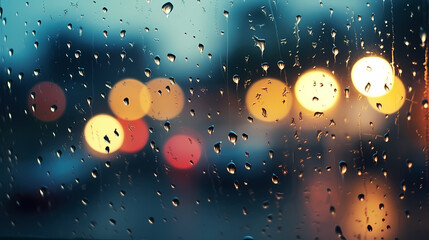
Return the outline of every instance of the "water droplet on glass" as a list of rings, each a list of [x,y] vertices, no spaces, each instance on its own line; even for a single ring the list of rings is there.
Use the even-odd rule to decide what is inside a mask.
[[[273,172],[272,177],[271,179],[274,184],[278,184],[279,182],[279,177],[275,174]]]
[[[166,15],[167,19],[169,15],[173,9],[173,4],[170,2],[168,2],[164,4],[161,9]]]
[[[174,54],[170,53],[169,54],[168,52],[167,57],[170,62],[174,62],[176,58],[176,56]],[[157,65],[159,65],[158,63]]]
[[[120,35],[121,38],[124,38],[126,34],[126,30],[121,30]]]
[[[208,133],[211,135],[214,131],[214,125],[212,125],[208,127]]]
[[[350,92],[349,88],[345,88],[344,93],[345,91],[345,96],[346,98],[350,98]]]
[[[278,68],[282,71],[284,69],[285,65],[284,61],[280,60],[277,62],[277,64]]]
[[[214,144],[214,149],[215,153],[220,154],[221,150],[221,141],[218,142]]]
[[[369,82],[368,82],[365,87],[365,91],[368,92],[369,92],[369,91],[371,87],[371,83]]]
[[[259,48],[261,52],[261,55],[262,57],[265,49],[266,40],[261,38],[259,38],[255,36],[253,36],[254,43],[256,43],[253,45]]]
[[[425,44],[427,39],[427,35],[423,28],[424,27],[420,27],[420,35],[421,45],[419,46],[424,47],[425,47]]]
[[[169,131],[171,127],[171,123],[167,120],[164,124],[164,128],[166,132],[170,132]]]
[[[127,97],[126,96],[123,100],[124,105],[127,106],[129,105],[129,98]]]
[[[201,54],[202,54],[204,49],[204,45],[200,43],[198,46],[198,48]]]
[[[178,197],[174,197],[172,200],[173,207],[174,205],[175,207],[179,206],[180,202],[179,203],[179,198]]]
[[[347,163],[344,161],[340,161],[339,164],[340,172],[343,176],[347,171]]]
[[[384,134],[384,141],[387,142],[389,141],[389,132],[388,132]]]
[[[365,199],[364,193],[363,195],[362,193],[358,195],[358,200],[360,201],[364,201]]]
[[[235,174],[236,170],[236,166],[233,162],[229,162],[231,163],[228,163],[227,167],[227,171],[231,174]]]
[[[236,133],[234,131],[230,131],[228,134],[228,140],[235,145],[238,138]]]
[[[261,68],[265,71],[265,74],[267,74],[267,71],[269,67],[269,64],[266,62],[265,62],[261,64]]]
[[[56,111],[58,107],[56,105],[52,105],[50,109],[52,111],[50,112],[55,112]]]
[[[224,15],[227,20],[229,16],[229,12],[225,10],[224,11]]]
[[[98,170],[99,169],[95,168],[91,171],[91,175],[93,178],[97,178],[99,173],[98,174]]]
[[[42,197],[46,197],[47,195],[47,191],[48,191],[46,186],[42,186],[39,191],[39,192]]]
[[[268,154],[270,159],[273,159],[274,155],[274,151],[272,149],[270,150],[269,150]]]
[[[154,60],[155,64],[159,66],[160,65],[160,61],[161,61],[159,56],[155,56]]]

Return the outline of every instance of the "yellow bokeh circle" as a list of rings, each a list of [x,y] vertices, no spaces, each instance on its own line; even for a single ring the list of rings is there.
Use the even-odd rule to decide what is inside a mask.
[[[278,80],[270,78],[266,78],[256,82],[251,85],[246,94],[245,102],[249,112],[252,115],[258,119],[263,121],[272,122],[280,120],[284,118],[289,112],[292,106],[292,95],[290,90],[288,86],[284,83]]]
[[[112,153],[118,150],[122,145],[124,138],[124,131],[120,122],[113,117],[105,114],[101,114],[93,117],[88,121],[85,127],[84,131],[84,135],[86,142],[90,148],[99,153],[106,154]]]
[[[395,77],[394,80],[394,84],[391,90],[386,94],[382,96],[378,97],[369,97],[367,98],[370,105],[372,107],[379,112],[385,114],[391,114],[398,111],[401,108],[405,101],[406,94],[406,90],[404,85],[401,80],[397,77]]]
[[[178,84],[173,82],[169,79],[163,78],[156,78],[147,83],[147,86],[149,90],[152,101],[151,102],[151,107],[148,113],[148,115],[155,119],[162,120],[172,119],[173,118],[180,114],[184,106],[184,95],[182,90]]]
[[[124,79],[115,84],[109,94],[108,101],[110,107],[113,113],[119,118],[132,121],[141,118],[146,115],[150,108],[151,97],[148,88],[144,84],[139,81],[135,79]]]
[[[385,59],[378,57],[372,56],[374,57],[366,57],[362,58],[355,63],[353,67],[351,72],[351,76],[353,84],[358,91],[362,94],[366,96],[373,97],[378,97],[383,95],[387,93],[392,89],[394,82],[394,74],[391,65]]]
[[[329,109],[334,105],[338,98],[339,94],[339,88],[338,84],[333,75],[326,71],[320,70],[312,70],[308,71],[299,77],[295,85],[294,92],[297,99],[300,104],[306,109],[310,111],[317,112],[322,112]]]

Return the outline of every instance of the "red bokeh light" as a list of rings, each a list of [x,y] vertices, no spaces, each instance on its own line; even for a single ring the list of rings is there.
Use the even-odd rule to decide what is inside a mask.
[[[187,169],[197,164],[200,158],[201,154],[201,144],[195,139],[189,136],[185,135],[177,135],[170,138],[165,144],[163,148],[163,154],[168,163],[172,166],[179,169]]]
[[[31,113],[37,118],[42,121],[47,122],[54,121],[61,117],[64,112],[66,105],[66,100],[64,92],[58,85],[52,82],[48,82],[44,81],[37,84],[31,89],[28,95],[28,106]]]
[[[147,124],[141,119],[136,120],[132,121],[122,120],[124,119],[116,119],[120,122],[123,128],[124,132],[124,141],[120,149],[120,150],[124,152],[133,153],[138,151],[142,149],[146,144],[149,136]]]

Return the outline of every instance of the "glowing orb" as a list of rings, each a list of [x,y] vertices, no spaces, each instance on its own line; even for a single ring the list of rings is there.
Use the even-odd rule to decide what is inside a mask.
[[[179,169],[187,169],[197,164],[200,158],[201,154],[201,144],[195,139],[189,136],[185,135],[177,135],[170,138],[165,144],[163,148],[163,154],[168,163],[172,166]]]
[[[120,122],[113,117],[105,114],[101,114],[93,117],[88,121],[85,127],[84,132],[84,136],[86,141],[90,148],[96,151],[96,152],[105,154],[112,153],[118,150],[121,146],[124,140],[124,131]]]
[[[394,82],[394,74],[391,66],[385,59],[378,57],[364,57],[356,62],[353,67],[351,72],[351,76],[353,84],[358,91],[362,94],[366,96],[372,97],[376,97],[384,95],[392,89]]]
[[[148,114],[152,117],[159,120],[164,120],[171,119],[177,116],[182,111],[184,104],[184,95],[181,88],[176,84],[172,83],[169,79],[163,78],[154,79],[147,83],[147,86],[151,95],[152,100],[151,104],[151,108]]]
[[[406,91],[404,85],[401,80],[397,77],[395,77],[394,84],[391,90],[386,94],[382,96],[378,97],[368,97],[368,101],[371,107],[372,107],[379,112],[385,114],[390,114],[396,112],[401,108],[405,101]]]
[[[113,113],[118,117],[123,119],[132,121],[143,117],[149,111],[150,107],[150,100],[151,102],[150,94],[146,86],[142,83],[137,80],[133,79],[124,79],[114,85],[109,95],[108,100],[109,105]]]
[[[305,73],[299,77],[295,85],[294,91],[298,101],[302,106],[308,110],[315,112],[322,112],[332,107],[335,103],[338,98],[339,94],[339,87],[336,81],[332,75],[328,72],[323,71],[319,70],[312,70]]]
[[[246,101],[246,105],[251,115],[252,115],[258,119],[264,121],[271,122],[280,120],[286,117],[292,106],[292,95],[290,89],[286,85],[286,84],[278,80],[266,78],[256,82],[252,84],[248,91],[247,90],[245,101]]]
[[[28,105],[29,109],[33,116],[42,121],[48,122],[58,120],[64,112],[66,105],[66,100],[64,92],[58,85],[52,82],[41,82],[36,85],[30,90],[28,98]]]
[[[144,147],[147,142],[149,136],[147,124],[141,119],[140,119],[133,121],[129,121],[118,119],[121,124],[124,131],[124,140],[122,145],[120,148],[121,151],[132,153],[140,150]]]

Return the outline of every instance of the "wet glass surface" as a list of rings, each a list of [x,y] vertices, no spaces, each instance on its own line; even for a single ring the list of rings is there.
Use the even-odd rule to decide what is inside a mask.
[[[194,0],[170,1],[38,1],[0,0],[0,239],[426,239],[428,233],[429,133],[428,108],[429,86],[427,33],[428,27],[428,1],[373,0],[364,1],[330,0],[236,1]]]

